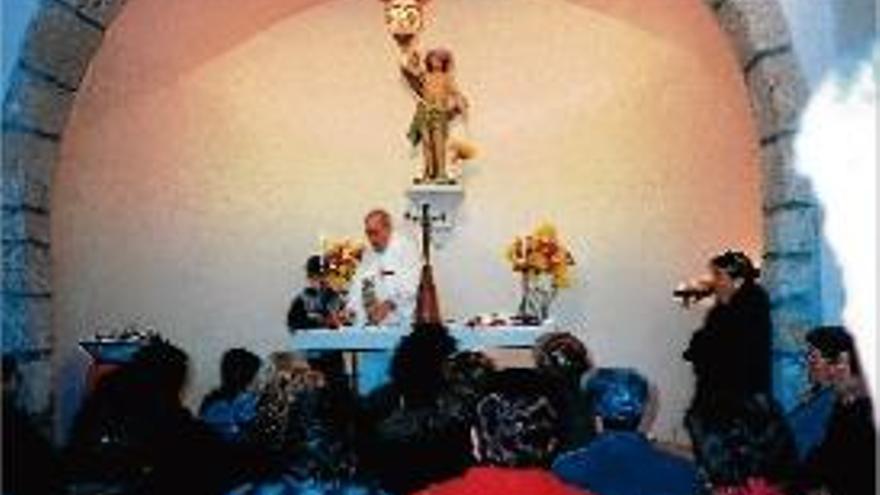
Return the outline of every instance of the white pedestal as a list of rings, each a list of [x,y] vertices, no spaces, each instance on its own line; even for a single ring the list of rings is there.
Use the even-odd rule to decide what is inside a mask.
[[[434,243],[441,247],[454,226],[458,209],[464,197],[464,188],[459,184],[448,185],[440,184],[418,184],[410,187],[406,192],[409,202],[405,216],[408,219],[416,221],[420,220],[424,205],[428,205],[429,209]]]

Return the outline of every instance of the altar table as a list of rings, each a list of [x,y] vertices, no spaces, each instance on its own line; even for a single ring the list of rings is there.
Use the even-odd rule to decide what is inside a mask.
[[[321,329],[299,330],[291,336],[291,349],[297,351],[342,351],[350,356],[352,385],[356,391],[369,392],[364,388],[372,388],[376,383],[365,384],[359,382],[358,362],[360,353],[387,354],[394,350],[402,337],[410,332],[408,327],[370,326],[368,327],[344,327],[340,329]],[[521,349],[531,348],[540,336],[554,330],[555,326],[551,320],[537,326],[478,326],[474,327],[458,324],[447,324],[448,333],[458,342],[458,350]]]
[[[340,329],[316,329],[296,331],[291,338],[292,350],[305,351],[311,350],[338,351],[371,351],[394,350],[401,337],[409,333],[397,327],[374,326],[370,327],[344,327]],[[548,321],[539,326],[491,326],[471,327],[463,325],[447,325],[450,335],[458,341],[458,350],[477,350],[493,348],[530,348],[540,336],[553,330],[554,324]]]

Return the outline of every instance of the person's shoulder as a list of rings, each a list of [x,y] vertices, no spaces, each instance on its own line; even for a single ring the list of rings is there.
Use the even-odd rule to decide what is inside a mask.
[[[583,446],[560,455],[553,464],[552,470],[564,480],[580,480],[602,470],[611,463],[618,462],[622,456],[634,459],[644,459],[653,456],[649,443],[640,436],[629,432],[608,431],[595,437]]]
[[[596,446],[602,441],[598,438],[596,438],[585,445],[558,455],[552,465],[552,471],[561,475],[567,475],[573,473],[582,473],[586,465],[592,463],[595,456]]]
[[[214,407],[223,400],[223,396],[222,391],[218,388],[210,391],[203,399],[199,408],[199,413],[200,415],[209,408]]]
[[[299,291],[295,294],[291,301],[291,306],[303,304],[306,299],[313,298],[316,292],[314,288],[310,287],[304,287]]]
[[[746,284],[736,293],[734,297],[739,296],[739,299],[753,303],[760,303],[769,304],[769,294],[765,288],[756,282]]]
[[[696,467],[693,461],[684,454],[667,446],[660,444],[653,443],[651,449],[654,457],[659,464],[663,465],[665,469],[679,474],[688,478],[692,478],[696,476]]]
[[[236,395],[232,400],[231,403],[234,408],[238,410],[243,409],[254,408],[260,396],[253,390],[245,390]]]
[[[417,252],[415,240],[410,237],[407,233],[396,231],[392,235],[390,242],[391,249],[400,252]]]
[[[331,301],[341,297],[341,293],[331,287],[326,287],[321,289],[320,294],[321,298],[325,300],[329,300]]]
[[[835,403],[835,414],[838,419],[850,424],[856,424],[861,423],[874,429],[873,420],[873,405],[870,397],[866,395],[862,395],[852,400],[844,400],[838,397]]]

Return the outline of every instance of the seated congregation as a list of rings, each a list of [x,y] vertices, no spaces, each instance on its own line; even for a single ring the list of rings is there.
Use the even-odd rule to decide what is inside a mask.
[[[715,395],[694,403],[685,417],[691,446],[671,446],[653,441],[648,432],[660,401],[650,379],[633,368],[597,367],[584,344],[570,333],[550,333],[535,343],[535,367],[501,369],[484,353],[460,350],[441,324],[418,324],[398,345],[391,363],[391,382],[361,398],[351,393],[344,378],[328,376],[294,353],[274,353],[265,361],[245,349],[230,349],[220,359],[221,385],[205,397],[196,416],[180,401],[188,370],[188,356],[172,344],[158,340],[141,349],[132,362],[104,378],[82,406],[65,449],[54,455],[66,493],[84,494],[398,494],[443,495],[464,494],[543,495],[588,493],[597,495],[686,494],[786,495],[819,493],[850,495],[873,493],[875,435],[870,401],[862,384],[852,339],[842,327],[821,327],[808,334],[806,354],[815,390],[802,406],[786,416],[767,395]]]

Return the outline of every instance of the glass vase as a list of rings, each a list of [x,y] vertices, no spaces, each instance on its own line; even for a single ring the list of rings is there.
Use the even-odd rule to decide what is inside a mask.
[[[555,284],[552,274],[542,273],[523,273],[522,280],[522,296],[517,313],[524,322],[539,324],[548,319],[550,306],[555,298],[558,290]]]

